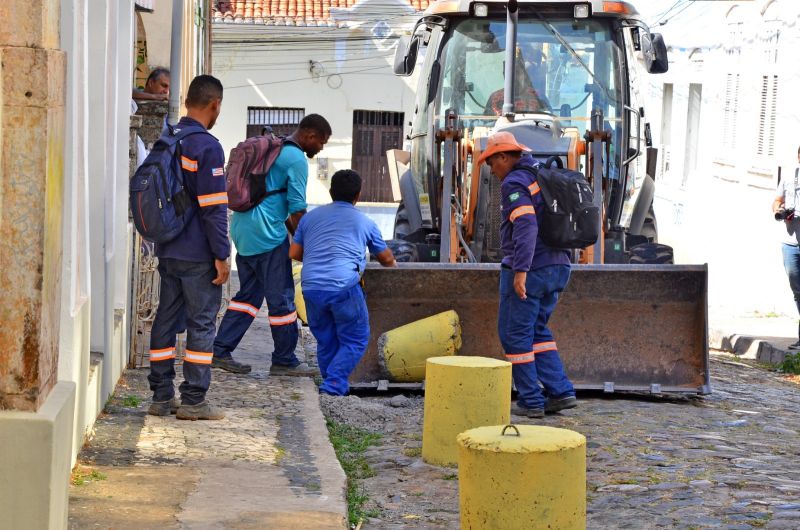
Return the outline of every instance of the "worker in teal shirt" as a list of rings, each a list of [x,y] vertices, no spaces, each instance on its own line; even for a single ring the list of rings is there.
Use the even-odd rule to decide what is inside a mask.
[[[359,280],[366,266],[366,248],[370,251],[384,267],[397,266],[393,254],[386,245],[376,224],[354,206],[360,197],[361,177],[353,170],[339,170],[332,176],[330,191],[333,203],[313,209],[301,219],[289,252],[291,258],[303,262],[301,284],[310,328],[317,341],[317,357],[323,381],[319,392],[332,395],[346,395],[349,389],[348,378],[366,350],[370,334],[366,300]]]
[[[294,287],[289,256],[289,234],[293,232],[307,208],[305,197],[308,173],[307,157],[312,158],[323,149],[331,134],[330,124],[321,115],[311,114],[302,119],[294,133],[285,139],[281,152],[265,177],[267,192],[279,191],[268,196],[255,207],[245,212],[234,212],[231,223],[231,235],[237,250],[236,259],[240,288],[231,300],[214,342],[212,366],[236,373],[249,373],[252,366],[235,361],[232,354],[257,314],[265,298],[268,306],[270,327],[274,345],[270,370],[271,375],[315,375],[316,371],[296,357],[295,350],[298,340],[297,315],[294,303]]]

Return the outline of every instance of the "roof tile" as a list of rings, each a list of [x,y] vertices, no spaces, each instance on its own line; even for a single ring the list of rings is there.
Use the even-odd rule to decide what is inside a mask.
[[[326,26],[335,24],[330,16],[330,8],[352,8],[358,0],[212,0],[212,14],[214,22],[252,24],[304,26]],[[427,8],[431,0],[404,0],[417,11],[422,11]]]

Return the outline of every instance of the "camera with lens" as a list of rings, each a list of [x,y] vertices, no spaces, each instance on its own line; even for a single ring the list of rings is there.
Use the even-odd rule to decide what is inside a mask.
[[[782,208],[775,212],[774,216],[776,221],[788,220],[792,220],[795,216],[795,212],[794,208],[786,209]]]

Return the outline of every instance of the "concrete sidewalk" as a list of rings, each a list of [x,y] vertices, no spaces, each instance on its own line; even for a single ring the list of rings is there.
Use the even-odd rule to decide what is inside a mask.
[[[151,398],[146,379],[148,369],[128,370],[95,427],[94,435],[81,452],[70,490],[70,528],[111,528],[118,529],[165,528],[303,529],[314,530],[346,528],[347,505],[345,499],[346,478],[333,451],[319,403],[316,385],[311,378],[268,377],[269,355],[272,349],[266,312],[263,308],[237,351],[236,359],[254,365],[252,374],[236,375],[214,369],[208,399],[223,409],[227,417],[221,421],[180,421],[173,417],[156,417],[145,414]],[[176,384],[183,380],[179,369]]]
[[[734,354],[743,358],[754,359],[765,363],[778,364],[782,362],[787,354],[796,353],[793,349],[789,351],[788,346],[798,340],[798,320],[784,315],[772,316],[756,314],[741,316],[710,316],[709,331],[709,347]]]

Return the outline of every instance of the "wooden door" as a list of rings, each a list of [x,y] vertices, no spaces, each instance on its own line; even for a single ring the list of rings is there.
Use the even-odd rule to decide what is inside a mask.
[[[402,148],[403,138],[403,113],[378,111],[356,110],[353,115],[353,129],[352,168],[362,176],[362,183],[361,202],[393,202],[392,190],[386,155],[387,150]]]

